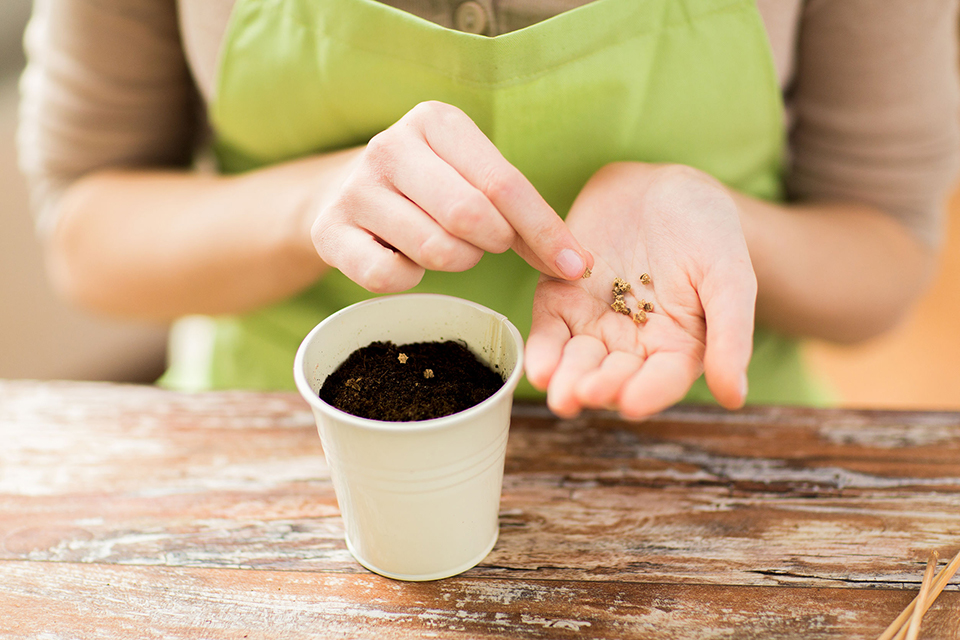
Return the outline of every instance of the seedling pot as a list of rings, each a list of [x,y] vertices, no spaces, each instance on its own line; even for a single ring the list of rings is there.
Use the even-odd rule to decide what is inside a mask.
[[[360,564],[372,571],[393,579],[421,581],[450,577],[477,565],[495,545],[498,534],[498,517],[504,460],[514,391],[523,372],[523,342],[518,330],[506,317],[476,303],[454,297],[432,294],[397,294],[357,303],[328,317],[307,335],[296,354],[294,372],[297,388],[314,413],[344,523],[347,547]],[[386,422],[357,417],[339,410],[317,397],[322,383],[352,352],[377,340],[397,343],[458,340],[504,376],[504,386],[487,400],[458,413],[434,419],[414,422]]]

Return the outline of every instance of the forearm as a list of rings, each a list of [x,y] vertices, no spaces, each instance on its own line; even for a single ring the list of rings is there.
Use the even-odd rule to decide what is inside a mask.
[[[70,187],[61,199],[59,223],[47,244],[47,263],[54,284],[63,295],[90,309],[114,315],[163,320],[189,313],[225,313],[245,311],[292,295],[318,278],[327,268],[317,255],[310,238],[311,214],[335,191],[358,151],[352,150],[287,163],[233,177],[158,171],[106,171],[87,176]]]
[[[918,243],[899,223],[880,211],[866,205],[821,203],[780,205],[759,201],[741,194],[733,194],[741,212],[741,221],[758,281],[757,322],[788,334],[813,337],[840,342],[854,342],[872,337],[894,326],[922,292],[933,271],[936,252]]]

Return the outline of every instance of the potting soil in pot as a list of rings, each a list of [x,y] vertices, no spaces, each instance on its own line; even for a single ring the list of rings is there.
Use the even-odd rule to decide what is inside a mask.
[[[462,411],[481,402],[495,393],[504,383],[502,376],[482,362],[465,346],[455,341],[414,343],[397,346],[391,342],[375,342],[354,351],[324,382],[318,394],[322,400],[347,413],[375,420],[401,422],[432,419]]]

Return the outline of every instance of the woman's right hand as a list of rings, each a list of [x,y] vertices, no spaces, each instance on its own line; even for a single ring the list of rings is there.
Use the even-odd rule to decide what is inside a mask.
[[[486,251],[501,253],[512,248],[533,267],[549,276],[570,280],[578,279],[593,262],[592,256],[577,242],[564,223],[520,171],[511,165],[465,113],[453,106],[437,101],[418,104],[394,125],[372,138],[352,167],[337,194],[319,212],[310,230],[314,244],[322,259],[371,292],[399,292],[417,285],[426,269],[455,272],[471,269]]]

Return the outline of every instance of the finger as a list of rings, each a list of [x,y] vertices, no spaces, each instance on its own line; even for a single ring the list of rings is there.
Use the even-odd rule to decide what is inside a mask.
[[[681,400],[701,372],[699,364],[694,358],[679,352],[661,352],[651,354],[637,373],[626,382],[621,390],[619,401],[621,415],[626,419],[639,420],[663,410]]]
[[[516,237],[515,231],[485,195],[431,149],[422,138],[415,136],[377,136],[370,145],[384,167],[385,177],[395,189],[418,206],[452,236],[459,238],[485,251],[501,254],[512,246]]]
[[[436,271],[459,272],[472,268],[483,257],[483,250],[449,233],[419,207],[399,193],[378,188],[378,197],[366,199],[354,198],[354,209],[348,216],[355,224],[392,247],[423,268]]]
[[[636,354],[616,350],[605,357],[599,369],[587,373],[577,385],[576,390],[577,399],[583,406],[591,408],[610,408],[614,406],[621,389],[627,380],[639,370],[644,361],[643,357]]]
[[[560,361],[564,345],[570,340],[571,334],[565,321],[548,310],[543,298],[550,294],[551,282],[540,282],[537,288],[533,305],[531,329],[525,346],[525,367],[527,378],[534,387],[540,390],[546,389]]]
[[[349,224],[336,223],[328,225],[314,225],[313,236],[315,245],[322,259],[328,264],[338,269],[351,280],[373,293],[391,293],[407,290],[419,283],[424,273],[424,269],[400,253],[386,246],[367,231]]]
[[[469,117],[455,107],[433,102],[420,105],[412,111],[411,121],[416,123],[428,144],[435,152],[489,199],[523,241],[517,247],[528,247],[531,253],[521,256],[537,269],[552,276],[570,280],[580,278],[592,260],[592,256],[582,248],[562,220],[518,169],[509,163]]]
[[[559,417],[575,417],[583,407],[577,398],[575,388],[584,375],[600,366],[607,353],[606,347],[601,341],[591,336],[577,335],[569,340],[564,347],[561,359],[547,388],[547,405]]]
[[[730,410],[744,405],[747,392],[747,369],[752,353],[755,311],[757,288],[756,279],[748,260],[717,265],[704,280],[699,290],[706,321],[706,345],[704,357],[704,366],[706,381],[711,392],[720,404]]]

